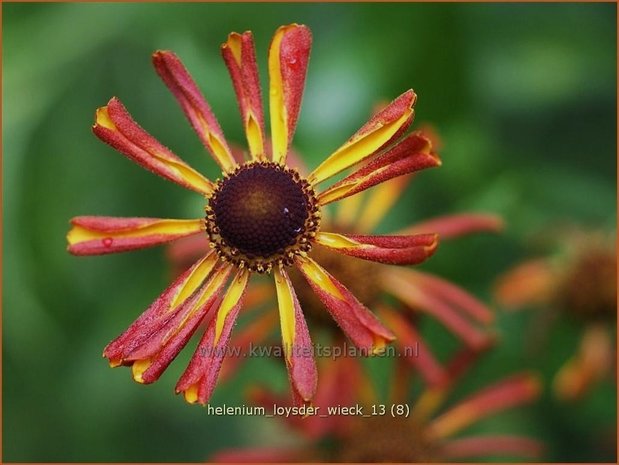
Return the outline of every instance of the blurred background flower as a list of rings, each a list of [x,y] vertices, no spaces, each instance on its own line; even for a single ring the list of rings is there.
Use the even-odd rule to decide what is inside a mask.
[[[289,461],[326,462],[383,463],[438,462],[497,457],[515,459],[540,459],[544,445],[530,437],[505,433],[460,436],[472,425],[508,410],[530,404],[538,398],[541,386],[535,375],[528,373],[513,374],[453,403],[448,401],[461,379],[481,354],[468,348],[451,357],[442,383],[422,388],[413,400],[408,391],[414,376],[404,360],[395,364],[389,380],[392,388],[386,400],[380,398],[350,361],[327,361],[322,368],[332,379],[319,386],[315,407],[319,410],[311,411],[306,418],[291,416],[284,419],[291,429],[305,439],[296,447],[265,447],[249,449],[232,449],[219,452],[211,460],[218,462],[285,462]],[[286,406],[287,401],[259,388],[252,393],[253,401],[271,412],[274,404]],[[336,404],[357,410],[357,415],[352,416],[328,414]]]
[[[117,155],[91,136],[93,110],[117,93],[146,128],[208,177],[217,174],[170,95],[150,68],[149,55],[156,49],[174,49],[193,73],[231,141],[244,141],[232,88],[216,46],[232,31],[254,30],[261,75],[264,80],[267,44],[275,27],[295,21],[309,25],[314,34],[313,55],[294,145],[312,168],[366,120],[378,96],[395,96],[410,86],[418,93],[416,126],[428,122],[441,133],[443,166],[417,178],[376,231],[383,234],[438,215],[466,211],[494,211],[506,220],[505,235],[473,236],[446,243],[421,269],[458,284],[483,300],[489,299],[489,285],[498,274],[530,256],[530,233],[562,220],[589,228],[613,230],[616,220],[616,4],[277,4],[88,4],[3,4],[3,212],[4,216],[3,281],[3,460],[11,461],[200,461],[222,448],[270,443],[284,432],[273,418],[211,416],[174,398],[164,382],[145,388],[108,369],[100,354],[110,335],[122,331],[170,280],[162,250],[145,250],[128,255],[77,259],[65,253],[67,219],[77,214],[189,217],[202,204]],[[513,411],[474,426],[475,433],[526,432],[547,444],[547,460],[580,461],[615,460],[615,437],[598,433],[616,423],[616,385],[602,380],[593,395],[567,407],[545,391],[535,408]],[[550,383],[558,366],[576,352],[582,331],[560,319],[545,344],[547,349],[533,359],[523,347],[530,312],[498,313],[499,344],[457,386],[462,397],[509,374],[531,366]],[[213,404],[238,404],[248,381],[260,374],[277,390],[285,388],[288,379],[279,364],[253,357],[238,371],[235,381],[215,394]],[[418,329],[437,349],[436,357],[443,362],[461,343],[438,323],[426,318]],[[388,365],[382,359],[364,361],[379,390],[387,390]],[[174,380],[187,362],[188,353],[165,376]]]
[[[616,232],[588,231],[564,227],[560,231],[552,230],[544,236],[544,242],[549,242],[554,250],[547,257],[525,260],[499,277],[495,290],[498,304],[509,310],[536,309],[542,313],[533,318],[526,334],[525,349],[535,357],[548,350],[550,333],[558,326],[567,324],[581,333],[578,341],[571,345],[573,353],[559,366],[552,382],[553,393],[562,401],[577,401],[588,395],[595,395],[597,385],[601,382],[616,382],[617,265],[616,254]]]

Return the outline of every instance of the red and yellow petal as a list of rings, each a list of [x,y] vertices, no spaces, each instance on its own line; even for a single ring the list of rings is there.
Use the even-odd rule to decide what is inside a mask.
[[[427,430],[429,436],[438,439],[450,436],[486,417],[507,409],[529,403],[538,397],[541,390],[539,379],[531,374],[526,373],[513,376],[484,389],[462,401],[430,422]]]
[[[95,117],[95,123],[92,128],[94,134],[100,139],[135,162],[154,173],[179,184],[184,187],[206,195],[212,193],[214,187],[213,183],[194,170],[144,130],[134,121],[120,101],[116,98],[112,98],[106,106],[97,109]]]
[[[469,234],[484,232],[497,233],[503,230],[504,226],[504,220],[499,216],[494,214],[476,213],[467,213],[463,214],[446,215],[434,218],[421,222],[397,232],[403,234],[427,233],[432,232],[437,233],[442,239],[449,238],[454,238]]]
[[[314,185],[318,184],[342,171],[359,163],[375,154],[404,132],[412,121],[414,112],[413,108],[416,98],[415,92],[409,90],[397,98],[381,111],[375,115],[344,144],[330,156],[309,175],[308,181]]]
[[[440,456],[447,460],[459,462],[463,460],[476,459],[493,456],[499,456],[506,457],[515,456],[535,460],[540,458],[545,450],[542,442],[526,437],[511,435],[484,435],[454,439],[449,441],[441,446],[440,451]]]
[[[272,160],[283,165],[286,161],[286,156],[293,137],[301,104],[305,82],[306,72],[311,48],[312,38],[309,28],[303,25],[293,24],[278,28],[272,40],[269,51],[268,64],[270,83],[270,119],[272,139]]]
[[[71,219],[72,227],[67,235],[68,251],[75,255],[97,255],[129,251],[158,245],[191,235],[202,233],[204,229],[203,219],[187,220],[163,219],[138,217],[128,218],[94,216],[82,216]]]
[[[307,324],[290,280],[285,270],[276,268],[274,273],[279,309],[283,346],[290,380],[293,391],[293,396],[296,404],[303,404],[311,401],[315,395],[317,382],[317,371],[313,353],[313,348]]]
[[[432,167],[440,166],[441,162],[437,154],[433,153],[430,141],[419,133],[412,133],[386,152],[319,194],[318,199],[322,205],[353,195],[394,178]]]
[[[152,56],[153,64],[156,71],[177,100],[190,123],[204,145],[224,171],[232,171],[236,164],[219,124],[210,107],[196,84],[180,60],[172,51],[157,51]]]
[[[381,282],[384,289],[412,309],[416,311],[422,311],[432,315],[458,336],[471,348],[483,348],[487,343],[488,336],[462,315],[462,311],[440,297],[427,291],[421,286],[415,284],[410,275],[410,270],[392,267],[383,271],[381,275]]]
[[[224,357],[225,357],[232,329],[235,323],[240,310],[250,274],[248,270],[242,268],[237,273],[229,287],[215,315],[209,322],[206,330],[187,368],[176,385],[176,393],[183,393],[187,402],[206,404],[210,398],[214,389]]]
[[[350,291],[309,257],[296,257],[296,264],[316,294],[327,308],[334,319],[344,332],[357,347],[375,354],[383,351],[388,343],[394,340],[395,336],[379,322],[375,315],[370,312],[363,304],[358,301]]]
[[[114,367],[127,363],[127,357],[142,345],[148,342],[149,338],[169,322],[183,305],[187,304],[197,290],[202,287],[205,282],[211,275],[219,262],[217,255],[213,252],[197,261],[192,267],[176,279],[151,305],[127,330],[114,340],[104,349],[103,356],[109,359],[110,366]]]
[[[316,236],[317,243],[341,253],[363,259],[387,264],[402,265],[418,264],[424,261],[434,253],[438,245],[438,236],[434,234],[426,234],[411,236],[373,236],[349,235],[333,233],[319,232]]]
[[[242,34],[231,33],[226,42],[221,47],[222,56],[229,71],[237,98],[250,152],[253,159],[265,159],[264,130],[264,119],[260,84],[252,32],[247,31]]]

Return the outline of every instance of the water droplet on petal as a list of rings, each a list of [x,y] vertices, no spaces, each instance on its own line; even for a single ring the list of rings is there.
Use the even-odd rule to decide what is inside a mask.
[[[102,242],[104,246],[104,247],[108,248],[112,246],[113,240],[112,238],[108,237],[103,239],[102,238]]]

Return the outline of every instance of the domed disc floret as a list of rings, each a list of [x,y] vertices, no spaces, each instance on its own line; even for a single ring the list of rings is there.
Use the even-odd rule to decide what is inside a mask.
[[[320,216],[315,193],[311,186],[296,170],[268,161],[245,163],[217,182],[216,188],[210,197],[206,210],[206,230],[212,247],[216,248],[220,257],[242,267],[246,266],[253,271],[262,272],[269,272],[273,265],[291,265],[295,255],[307,253],[312,248],[312,241],[319,227]]]

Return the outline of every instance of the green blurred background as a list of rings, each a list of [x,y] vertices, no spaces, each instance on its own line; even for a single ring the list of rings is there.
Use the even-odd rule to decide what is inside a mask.
[[[86,214],[193,218],[202,208],[200,199],[130,163],[91,135],[94,110],[116,94],[146,129],[197,168],[216,178],[216,170],[171,97],[150,66],[151,51],[170,48],[180,55],[209,100],[229,140],[244,142],[232,88],[218,49],[230,31],[254,31],[263,85],[266,81],[266,52],[272,33],[281,23],[304,22],[313,30],[314,43],[295,146],[314,166],[364,123],[377,100],[391,99],[412,86],[419,96],[415,126],[431,124],[441,135],[443,167],[419,175],[381,228],[384,232],[433,215],[469,210],[498,212],[509,226],[503,235],[468,238],[446,243],[423,268],[443,275],[490,302],[495,276],[536,251],[530,240],[541,231],[568,223],[597,228],[616,227],[616,4],[2,4],[3,21],[3,459],[7,461],[197,461],[225,447],[280,444],[295,440],[275,419],[213,416],[173,395],[173,387],[193,348],[187,349],[156,384],[145,387],[133,382],[127,369],[110,370],[101,356],[102,348],[144,310],[169,282],[170,272],[162,248],[112,256],[76,259],[65,252],[69,218]],[[615,461],[612,433],[616,418],[615,383],[598,386],[587,399],[567,406],[554,400],[547,389],[538,404],[485,421],[477,430],[527,433],[548,443],[547,461]],[[460,396],[516,370],[535,368],[548,383],[558,367],[576,349],[579,326],[560,322],[542,355],[532,356],[526,349],[534,313],[497,314],[503,344],[475,367],[460,387]],[[217,389],[212,403],[239,404],[251,383],[286,386],[282,365],[253,358],[233,380]],[[424,335],[438,351],[454,342],[437,323],[423,322]]]

